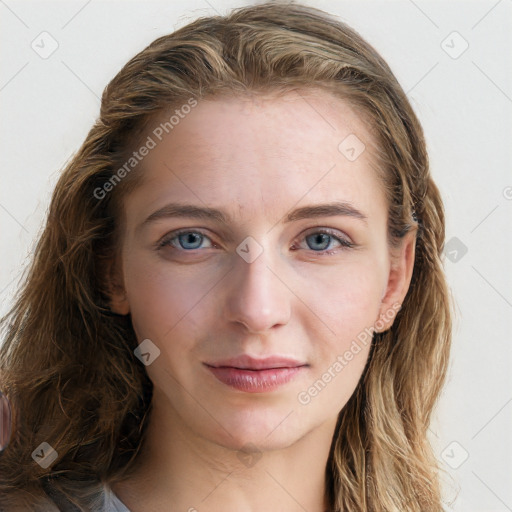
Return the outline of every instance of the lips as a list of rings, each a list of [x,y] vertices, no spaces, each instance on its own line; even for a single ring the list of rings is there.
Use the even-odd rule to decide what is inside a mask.
[[[261,358],[256,358],[246,355],[242,355],[237,357],[203,364],[219,381],[228,386],[243,392],[254,393],[261,393],[273,391],[289,382],[301,373],[310,365],[292,358],[276,356]]]
[[[306,364],[295,359],[286,357],[272,356],[264,358],[256,358],[246,355],[241,355],[234,358],[222,360],[210,363],[204,363],[208,366],[217,367],[227,367],[250,370],[260,370],[282,368],[292,368],[306,365]]]

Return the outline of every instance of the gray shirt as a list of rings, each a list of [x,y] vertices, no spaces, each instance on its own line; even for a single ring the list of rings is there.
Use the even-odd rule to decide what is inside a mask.
[[[120,500],[110,488],[111,487],[105,486],[105,512],[131,512]]]

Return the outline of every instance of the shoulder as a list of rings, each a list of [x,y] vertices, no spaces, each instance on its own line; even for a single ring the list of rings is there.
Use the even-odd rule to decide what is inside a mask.
[[[131,512],[120,500],[115,494],[111,488],[107,484],[104,487],[104,493],[105,501],[104,499],[105,507],[105,512]]]

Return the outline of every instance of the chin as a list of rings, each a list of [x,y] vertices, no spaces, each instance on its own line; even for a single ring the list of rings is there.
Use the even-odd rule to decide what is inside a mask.
[[[250,449],[255,446],[259,451],[282,449],[290,446],[302,438],[313,426],[299,422],[295,410],[290,404],[290,408],[278,407],[269,407],[265,409],[251,410],[245,410],[238,409],[230,412],[224,411],[224,415],[216,417],[226,429],[216,428],[214,432],[204,433],[213,441],[229,449],[238,450]]]

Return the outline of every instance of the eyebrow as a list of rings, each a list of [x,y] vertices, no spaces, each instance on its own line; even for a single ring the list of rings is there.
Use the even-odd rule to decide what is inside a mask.
[[[171,203],[150,214],[136,230],[139,230],[151,223],[164,218],[192,218],[197,219],[212,220],[222,224],[229,225],[230,216],[222,210],[215,208],[198,206],[189,204]],[[297,208],[287,213],[281,223],[289,223],[298,220],[332,216],[343,216],[355,218],[367,223],[367,216],[348,202],[342,201],[338,201],[329,203],[306,206]]]

